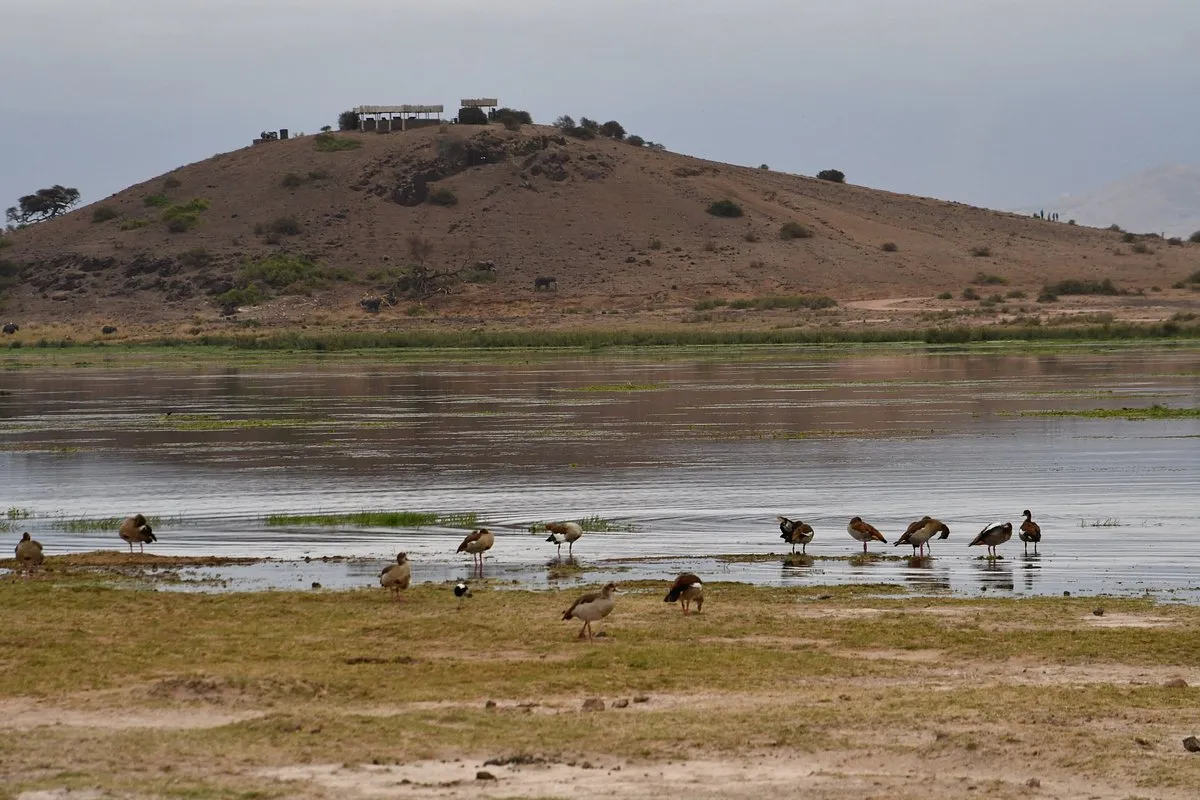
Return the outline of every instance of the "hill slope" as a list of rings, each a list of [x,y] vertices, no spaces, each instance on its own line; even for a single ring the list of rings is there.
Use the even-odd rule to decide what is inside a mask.
[[[1200,247],[1155,241],[1138,255],[1120,234],[799,176],[721,164],[607,140],[580,141],[546,128],[444,126],[394,134],[339,134],[331,143],[354,148],[324,153],[316,136],[266,143],[190,164],[66,215],[14,233],[0,256],[24,269],[18,285],[10,289],[5,317],[41,320],[129,320],[127,328],[219,318],[218,298],[267,323],[337,325],[403,320],[415,312],[472,323],[503,318],[530,325],[581,319],[566,314],[641,313],[676,321],[699,301],[770,295],[825,295],[872,310],[872,301],[960,292],[982,271],[1035,294],[1044,283],[1069,278],[1112,281],[1125,288],[1167,287],[1194,271]],[[404,298],[375,317],[357,306],[364,294],[382,294],[413,261],[409,240],[415,236],[429,247],[424,261],[434,271],[460,270],[445,292],[418,303]],[[741,218],[720,218],[706,212],[711,201],[729,197],[745,211]],[[782,240],[783,224],[800,223],[812,237]],[[427,198],[436,189],[451,192],[457,203],[438,206]],[[556,277],[557,291],[535,291],[538,276]],[[495,275],[472,271],[471,264],[493,261]]]

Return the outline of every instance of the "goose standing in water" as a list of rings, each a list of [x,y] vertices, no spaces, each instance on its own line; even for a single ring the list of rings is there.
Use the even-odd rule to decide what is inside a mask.
[[[157,538],[154,534],[144,515],[140,514],[124,518],[119,528],[119,537],[129,544],[130,552],[133,553],[133,542],[139,543],[139,552],[144,552],[144,544],[156,542]]]
[[[860,516],[855,516],[850,521],[847,527],[848,533],[857,541],[862,542],[863,546],[863,552],[867,553],[867,542],[872,541],[887,542],[886,538],[873,526],[863,521]]]
[[[1001,524],[995,524],[983,529],[968,546],[986,545],[988,549],[988,554],[991,559],[997,556],[996,549],[999,545],[1005,543],[1011,538],[1013,525],[1009,522]]]
[[[694,573],[683,573],[676,580],[664,598],[664,602],[671,603],[679,601],[685,615],[690,614],[690,602],[695,601],[698,613],[702,613],[703,595],[703,585],[701,581]]]
[[[483,554],[494,545],[494,534],[486,528],[481,528],[469,534],[462,542],[457,549],[458,553],[466,552],[471,554],[473,558],[473,565],[477,566],[477,572],[481,578],[483,574]]]
[[[564,522],[562,523],[550,523],[545,526],[550,535],[545,541],[557,544],[558,550],[558,558],[561,559],[561,543],[567,543],[569,547],[568,560],[573,559],[573,543],[579,539],[583,533],[582,527],[577,522]]]
[[[918,547],[923,557],[925,548],[928,543],[935,535],[940,534],[939,538],[948,538],[950,531],[947,525],[927,515],[910,524],[906,530],[893,545],[909,544],[915,551]]]
[[[401,602],[400,592],[409,588],[411,581],[411,565],[406,554],[402,552],[397,555],[396,562],[384,568],[381,573],[379,580],[382,587],[391,590],[396,601]]]
[[[1023,511],[1024,519],[1020,526],[1019,533],[1019,537],[1025,544],[1025,554],[1028,555],[1028,544],[1033,542],[1035,556],[1037,553],[1037,545],[1041,539],[1041,531],[1040,526],[1031,519],[1031,513],[1028,509]]]
[[[799,520],[794,521],[782,516],[776,516],[781,534],[780,538],[792,545],[792,553],[795,554],[795,546],[799,543],[802,547],[802,553],[806,553],[806,545],[813,540],[815,533],[811,526]]]
[[[584,622],[578,638],[583,639],[586,632],[589,641],[594,641],[591,624],[609,615],[615,607],[615,601],[612,596],[617,590],[615,583],[610,582],[604,586],[599,593],[588,593],[577,599],[563,614],[562,619],[566,621],[574,618]]]
[[[44,561],[44,555],[41,543],[32,539],[29,533],[25,532],[15,548],[15,556],[17,571],[22,573],[27,577],[38,569]]]

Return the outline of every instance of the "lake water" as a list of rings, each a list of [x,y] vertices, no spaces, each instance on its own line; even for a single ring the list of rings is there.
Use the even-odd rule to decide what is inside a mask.
[[[335,355],[298,365],[243,367],[181,362],[176,366],[7,369],[0,373],[0,505],[28,518],[12,520],[5,540],[29,529],[50,554],[125,547],[113,531],[69,532],[67,521],[142,513],[161,518],[154,554],[268,556],[266,564],[187,572],[252,588],[368,585],[398,549],[411,554],[415,580],[442,581],[471,575],[470,557],[453,553],[466,530],[438,528],[267,527],[265,516],[373,509],[476,513],[498,536],[487,560],[487,575],[527,586],[594,584],[608,579],[663,578],[688,568],[708,579],[786,585],[893,582],[930,592],[1032,594],[1149,592],[1163,599],[1200,601],[1200,421],[1028,416],[1029,411],[1163,405],[1194,408],[1200,399],[1200,348],[1064,348],[1045,353],[874,350],[868,354],[812,348],[738,349],[662,357],[640,354],[450,364],[376,363]],[[850,558],[862,549],[844,530],[850,516],[860,515],[892,540],[923,513],[941,518],[953,531],[928,560]],[[534,522],[596,516],[620,529],[585,534],[574,550],[585,571],[562,577],[548,570],[555,548],[528,530]],[[966,543],[988,522],[1019,520],[1023,508],[1031,508],[1045,535],[1037,556],[1025,557],[1015,536],[992,562]],[[775,514],[806,520],[817,530],[809,562],[785,563]],[[871,551],[897,557],[910,549],[871,544]]]

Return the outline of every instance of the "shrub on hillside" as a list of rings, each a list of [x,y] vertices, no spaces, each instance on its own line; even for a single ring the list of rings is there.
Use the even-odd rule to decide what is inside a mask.
[[[980,285],[1005,285],[1008,281],[1003,277],[979,271],[973,279],[973,283]]]
[[[976,290],[968,286],[962,293],[962,299],[972,301],[980,299],[980,296]]]
[[[1148,245],[1143,242],[1136,242],[1131,245],[1131,251],[1136,254],[1153,254],[1154,251]]]
[[[790,221],[783,224],[780,229],[779,234],[780,239],[787,241],[798,239],[811,238],[813,235],[811,231],[804,226],[794,221]]]
[[[566,135],[583,140],[590,140],[595,138],[596,133],[593,129],[581,126],[576,126],[568,128],[564,128],[562,132]]]
[[[181,217],[168,220],[166,226],[169,233],[177,234],[187,232],[195,222],[195,218],[189,218]]]
[[[301,233],[302,227],[299,221],[293,216],[283,216],[275,219],[267,226],[267,230],[272,233],[282,236],[293,236]]]
[[[441,206],[453,206],[457,204],[458,200],[456,196],[450,189],[443,187],[437,187],[430,191],[427,199],[429,203]]]
[[[362,146],[362,142],[357,138],[353,138],[338,136],[332,133],[319,133],[313,137],[315,150],[319,152],[337,152],[357,149]]]
[[[464,107],[459,110],[457,118],[460,125],[488,125],[488,115],[483,109],[476,107]]]
[[[197,247],[188,250],[180,254],[177,259],[180,265],[190,269],[198,269],[209,265],[213,259],[210,253],[204,247]]]
[[[599,133],[604,136],[610,138],[620,141],[624,139],[626,135],[626,131],[620,123],[614,120],[610,120],[602,124],[599,128]]]
[[[896,243],[892,242],[885,242],[881,245],[881,249],[885,252],[894,252],[898,251],[898,247]]]
[[[1132,243],[1136,240],[1136,236],[1131,232],[1125,232],[1122,236],[1122,242],[1127,243]]]
[[[494,109],[488,113],[489,119],[503,123],[507,120],[514,120],[519,124],[533,124],[532,117],[528,111],[503,107],[502,108]]]
[[[569,129],[576,127],[574,119],[568,115],[562,115],[553,122],[553,126],[565,132]]]
[[[643,147],[646,143],[643,137],[636,135],[629,135],[624,141],[629,144],[638,147]]]
[[[937,294],[937,299],[942,300],[949,300],[953,298],[953,293],[946,291]]]
[[[288,172],[281,181],[281,185],[286,188],[295,188],[301,186],[305,183],[304,177],[295,173]]]
[[[116,218],[120,215],[117,210],[109,206],[99,206],[92,211],[92,223],[102,223]]]
[[[1200,243],[1200,230],[1199,230],[1192,233],[1189,238],[1189,242],[1194,243]]]
[[[359,126],[358,114],[352,110],[348,110],[340,113],[338,117],[338,129],[341,131],[353,131],[358,130]]]
[[[134,218],[132,219],[126,219],[121,221],[118,226],[119,230],[123,231],[127,231],[145,227],[151,223],[148,220],[140,218]]]
[[[707,210],[710,215],[726,218],[734,218],[743,216],[743,211],[741,207],[733,201],[729,199],[723,199],[711,203]]]
[[[1178,237],[1171,237],[1167,239],[1167,244],[1170,246],[1182,246],[1183,242],[1182,238]]]
[[[174,176],[169,176],[164,181],[164,189],[169,190],[179,188],[182,184],[181,180]]]
[[[842,171],[834,169],[828,169],[817,172],[817,178],[827,181],[838,183],[844,183],[845,179],[845,175]]]
[[[170,199],[161,194],[157,194],[144,197],[143,202],[144,206],[149,207],[163,208],[169,206],[171,203]]]
[[[1116,295],[1121,293],[1109,278],[1100,281],[1079,279],[1065,279],[1053,284],[1046,285],[1042,290],[1042,294],[1065,295]]]
[[[970,249],[970,255],[973,257],[987,257],[991,256],[990,248],[986,246],[977,246]]]

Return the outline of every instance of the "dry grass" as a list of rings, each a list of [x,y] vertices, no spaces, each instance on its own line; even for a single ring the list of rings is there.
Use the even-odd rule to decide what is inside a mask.
[[[1040,749],[1038,771],[1084,776],[1092,782],[1134,780],[1162,798],[1170,787],[1200,786],[1200,761],[1176,762],[1166,753],[1176,719],[1194,707],[1196,690],[1163,687],[1166,679],[1191,672],[1200,642],[1200,612],[1190,607],[1104,599],[1105,617],[1093,616],[1096,599],[962,600],[887,596],[873,587],[772,589],[710,583],[704,614],[686,617],[662,600],[665,584],[628,584],[596,644],[575,641],[577,626],[558,617],[580,591],[537,593],[481,585],[461,612],[447,585],[418,584],[396,605],[381,590],[204,594],[121,590],[83,558],[67,557],[33,581],[2,579],[7,623],[0,638],[0,708],[21,731],[0,761],[18,788],[102,787],[110,791],[194,797],[326,796],[313,787],[284,789],[254,772],[263,767],[308,763],[391,763],[463,753],[481,758],[527,752],[554,760],[581,756],[564,743],[588,740],[586,756],[595,759],[740,758],[784,748],[796,754],[871,748],[875,756],[1004,761],[1029,755],[1045,738],[1069,738],[1069,746]],[[130,737],[120,721],[138,713],[162,720],[131,754],[115,744]],[[650,699],[600,713],[580,713],[583,698],[627,699]],[[67,710],[93,720],[41,727],[12,719],[54,719]],[[1150,751],[1129,745],[1134,732],[1154,743]],[[16,706],[36,709],[14,718]]]

